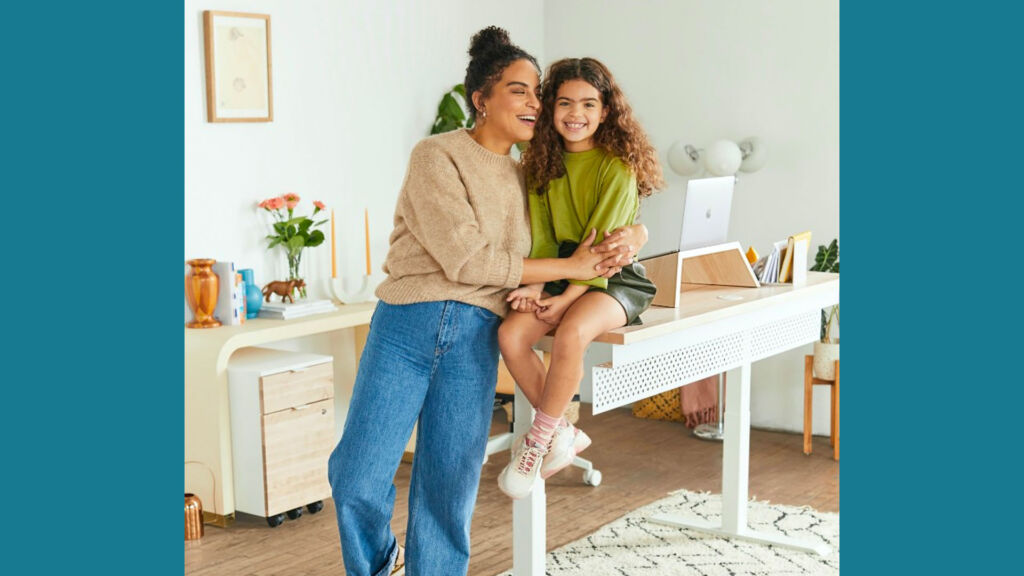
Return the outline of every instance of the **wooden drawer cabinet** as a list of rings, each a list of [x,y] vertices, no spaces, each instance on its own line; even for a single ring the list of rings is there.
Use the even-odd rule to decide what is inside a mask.
[[[333,397],[333,367],[329,357],[322,357],[328,359],[325,363],[314,365],[307,368],[290,369],[284,372],[266,375],[261,378],[261,393],[262,413],[268,414],[291,408],[305,405]]]
[[[335,444],[333,369],[332,358],[328,356],[251,347],[238,350],[230,359],[228,369],[234,473],[235,507],[238,511],[266,517],[271,527],[280,524],[286,514],[294,519],[300,516],[304,505],[311,512],[319,511],[323,499],[331,497],[327,476],[327,460]]]

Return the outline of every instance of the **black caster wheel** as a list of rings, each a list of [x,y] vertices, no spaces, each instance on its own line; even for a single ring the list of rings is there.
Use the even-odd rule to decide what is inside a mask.
[[[310,514],[315,514],[323,509],[323,505],[322,501],[318,501],[307,505],[307,509]]]
[[[303,511],[301,507],[286,511],[287,517],[293,520],[297,519],[302,516]]]
[[[283,523],[285,519],[285,514],[276,514],[278,515],[271,516],[266,519],[268,524],[271,528],[275,528]]]

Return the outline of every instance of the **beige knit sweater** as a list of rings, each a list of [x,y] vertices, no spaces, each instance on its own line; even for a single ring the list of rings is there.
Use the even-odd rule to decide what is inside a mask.
[[[517,162],[509,156],[496,154],[480,145],[463,129],[426,138],[417,144],[412,152],[403,186],[397,202],[389,251],[383,269],[389,276],[376,290],[377,297],[390,304],[406,304],[432,301],[455,300],[487,309],[504,318],[507,310],[505,299],[509,291],[519,285],[522,274],[522,259],[529,255],[531,244],[522,173]]]

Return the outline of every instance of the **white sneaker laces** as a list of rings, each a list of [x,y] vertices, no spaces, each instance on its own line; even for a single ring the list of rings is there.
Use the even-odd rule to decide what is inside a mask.
[[[545,454],[545,452],[538,448],[530,445],[527,441],[524,451],[520,453],[517,463],[516,469],[518,473],[525,475],[529,475],[540,461]]]

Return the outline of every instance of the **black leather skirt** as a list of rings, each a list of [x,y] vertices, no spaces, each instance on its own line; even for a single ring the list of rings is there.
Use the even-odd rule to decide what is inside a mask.
[[[627,319],[627,325],[638,325],[643,324],[639,317],[650,305],[654,298],[656,291],[656,287],[646,276],[645,268],[640,264],[635,262],[622,268],[621,272],[609,279],[607,288],[590,287],[588,291],[598,291],[606,293],[616,300],[624,309]],[[545,283],[544,291],[553,296],[562,294],[569,284],[567,280]],[[566,258],[572,255],[579,244],[573,243],[564,243],[559,246],[559,258]]]

